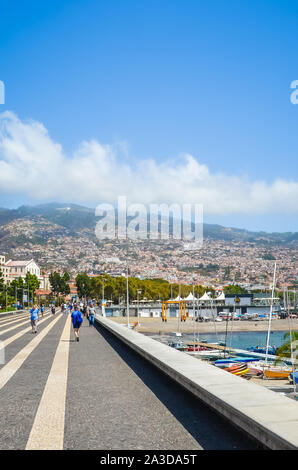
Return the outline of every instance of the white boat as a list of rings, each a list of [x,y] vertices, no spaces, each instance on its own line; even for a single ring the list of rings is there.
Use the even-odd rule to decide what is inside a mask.
[[[178,332],[171,332],[170,331],[169,336],[182,337],[182,333]]]

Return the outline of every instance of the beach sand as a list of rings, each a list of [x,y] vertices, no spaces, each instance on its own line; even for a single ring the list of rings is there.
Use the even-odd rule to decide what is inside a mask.
[[[182,322],[176,318],[168,318],[167,322],[163,322],[160,318],[139,318],[139,324],[135,327],[135,331],[142,333],[161,334],[165,334],[170,332],[179,331],[182,333],[193,333],[195,331],[199,333],[215,333],[215,327],[217,332],[226,332],[226,321],[218,322],[196,322],[189,318],[184,322]],[[251,332],[256,331],[268,331],[268,320],[254,321],[241,321],[237,320],[233,321],[233,331],[247,331]],[[271,324],[271,331],[289,331],[289,323],[288,319],[272,319]],[[109,317],[109,319],[118,323],[127,324],[127,317]],[[293,330],[298,330],[298,319],[292,319],[291,321]],[[138,318],[133,316],[130,319],[130,324],[134,324],[138,322]],[[228,323],[228,328],[230,331],[232,324],[231,319]]]

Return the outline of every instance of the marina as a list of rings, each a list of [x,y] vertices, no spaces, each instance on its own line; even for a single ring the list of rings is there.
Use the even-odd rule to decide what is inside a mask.
[[[296,391],[293,395],[293,377],[292,373],[293,367],[293,359],[285,357],[280,359],[278,365],[274,365],[277,358],[276,354],[268,354],[255,351],[264,350],[260,346],[243,348],[234,348],[226,345],[223,340],[223,335],[220,337],[222,341],[218,342],[212,342],[205,339],[198,340],[190,334],[183,334],[180,332],[172,332],[168,335],[149,335],[154,339],[173,348],[178,350],[185,354],[201,360],[247,380],[257,381],[258,384],[275,391],[284,394],[290,398],[296,398]],[[257,333],[249,332],[242,332],[240,333],[235,333],[233,338],[238,344],[251,344],[252,339],[256,343]],[[277,347],[281,345],[285,331],[276,332]],[[216,338],[215,334],[204,335],[204,338],[209,337]],[[264,342],[266,336],[265,332],[260,336]],[[270,347],[269,350],[274,348]]]

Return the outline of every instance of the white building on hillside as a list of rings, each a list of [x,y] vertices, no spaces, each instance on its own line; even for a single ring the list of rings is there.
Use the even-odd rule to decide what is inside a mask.
[[[40,270],[39,266],[36,263],[32,258],[31,260],[25,261],[14,261],[10,260],[5,263],[4,265],[7,269],[7,279],[9,283],[13,280],[22,277],[24,280],[28,271],[30,274],[35,274],[39,280],[41,279]]]
[[[0,256],[0,269],[3,275],[4,281],[4,282],[6,285],[8,281],[9,283],[9,269],[10,268],[6,267],[5,260],[5,256],[1,255]]]

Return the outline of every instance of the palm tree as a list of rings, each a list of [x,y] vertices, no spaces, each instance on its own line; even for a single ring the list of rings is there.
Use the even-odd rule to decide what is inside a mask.
[[[287,340],[282,346],[278,348],[276,352],[277,354],[277,358],[275,362],[276,365],[283,358],[291,358],[291,342],[292,344],[292,349],[295,362],[294,361],[295,365],[297,364],[298,348],[298,331],[293,331],[291,332],[289,331],[284,334],[284,340]]]

